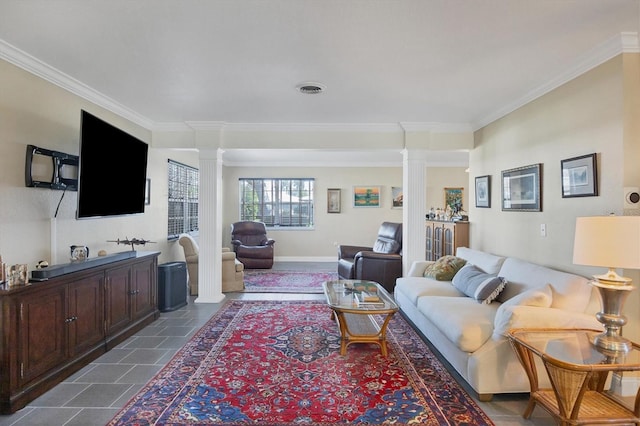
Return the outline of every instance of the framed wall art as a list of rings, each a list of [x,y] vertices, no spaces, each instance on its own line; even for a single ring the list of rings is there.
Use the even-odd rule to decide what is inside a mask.
[[[391,188],[392,194],[392,208],[401,209],[403,206],[403,192],[402,187],[393,187]]]
[[[381,207],[381,186],[354,186],[353,191],[353,207]]]
[[[327,188],[327,213],[341,213],[341,189],[335,188]]]
[[[452,211],[457,212],[462,210],[463,196],[464,188],[460,187],[455,188],[444,188],[444,202],[445,210],[448,205]]]
[[[542,163],[531,165],[508,170],[502,171],[502,211],[542,211],[542,192],[541,181]]]
[[[597,161],[596,154],[594,153],[577,157],[561,160],[562,198],[598,196]]]
[[[490,179],[490,175],[486,175],[484,176],[479,176],[475,178],[475,206],[479,208],[491,208],[491,194]]]

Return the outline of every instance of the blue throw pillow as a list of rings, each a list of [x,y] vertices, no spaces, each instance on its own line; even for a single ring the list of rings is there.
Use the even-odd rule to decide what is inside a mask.
[[[504,288],[506,284],[506,280],[498,276],[486,273],[474,265],[470,264],[465,264],[455,275],[452,280],[452,283],[455,287],[466,295],[473,298],[482,303],[487,304],[491,303],[500,293]]]

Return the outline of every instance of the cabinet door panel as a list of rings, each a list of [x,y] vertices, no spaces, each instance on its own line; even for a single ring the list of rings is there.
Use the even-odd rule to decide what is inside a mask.
[[[107,334],[112,333],[128,325],[132,319],[132,309],[131,300],[132,296],[131,281],[131,267],[124,267],[110,270],[107,274],[106,281],[106,309],[105,309],[107,329]]]
[[[426,228],[426,247],[425,260],[430,260],[428,261],[434,260],[433,245],[433,224],[428,222],[427,221]]]
[[[443,227],[443,255],[454,255],[455,253],[454,235],[455,229],[455,225],[451,224],[445,224]]]
[[[133,310],[134,314],[134,319],[154,310],[155,304],[155,290],[153,276],[153,263],[141,263],[133,266],[133,286],[135,289],[135,293],[133,299],[134,306]]]
[[[444,229],[441,224],[437,226],[434,226],[433,249],[434,256],[434,260],[436,260],[443,256],[443,250],[444,248],[443,243],[443,239]]]
[[[20,320],[18,329],[20,349],[20,383],[25,384],[62,362],[66,359],[67,337],[67,332],[65,312],[66,286],[59,286],[44,291],[40,291],[20,298],[18,303]]]
[[[69,301],[68,316],[73,319],[69,323],[69,345],[70,355],[78,354],[89,348],[104,339],[104,320],[103,297],[104,292],[103,287],[104,275],[100,273],[69,284]]]

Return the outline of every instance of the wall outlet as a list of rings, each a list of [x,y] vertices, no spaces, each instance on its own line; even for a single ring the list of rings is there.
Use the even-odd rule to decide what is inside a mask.
[[[546,224],[541,224],[540,227],[540,236],[542,237],[546,237],[547,235]]]

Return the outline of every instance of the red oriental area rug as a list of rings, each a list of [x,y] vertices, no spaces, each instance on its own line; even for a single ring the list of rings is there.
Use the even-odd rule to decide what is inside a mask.
[[[345,356],[339,355],[340,338],[330,310],[324,303],[316,301],[231,301],[222,308],[120,412],[108,425],[236,425],[291,426],[303,424],[326,425],[378,424],[469,425],[494,425],[470,397],[456,382],[419,337],[400,315],[396,315],[389,326],[388,338],[389,354],[387,358],[382,357],[378,346],[371,344],[351,344]]]
[[[283,293],[323,293],[322,284],[326,281],[339,279],[337,272],[316,272],[294,271],[251,270],[245,270],[245,275],[244,279],[245,287],[244,292],[253,292],[270,293],[274,292]]]

